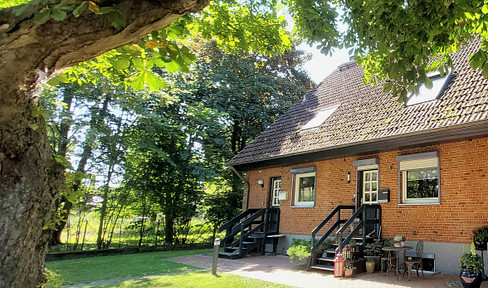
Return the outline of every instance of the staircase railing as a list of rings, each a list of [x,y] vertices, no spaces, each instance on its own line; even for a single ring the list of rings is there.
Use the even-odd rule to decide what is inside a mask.
[[[377,204],[372,205],[362,205],[354,212],[355,206],[343,205],[337,206],[312,232],[312,237],[311,260],[310,265],[316,263],[317,257],[316,252],[325,239],[329,237],[335,229],[339,228],[335,234],[337,241],[339,252],[349,242],[358,231],[362,228],[362,242],[364,246],[366,242],[366,224],[377,224],[378,226],[381,224],[381,206]],[[316,235],[320,230],[334,218],[335,215],[337,217],[335,221],[325,233],[318,241],[315,241]],[[367,220],[367,215],[366,210],[375,209],[376,219],[374,220]],[[352,210],[353,212],[351,216],[347,219],[341,219],[341,210]],[[344,232],[354,223],[354,226],[346,237],[343,239]],[[360,222],[353,223],[356,218],[360,218]],[[380,230],[379,226],[378,230]]]
[[[366,224],[380,224],[381,218],[381,205],[377,204],[372,204],[370,205],[363,205],[359,207],[336,233],[336,238],[338,245],[339,252],[344,246],[349,243],[353,236],[357,233],[360,228],[362,228],[362,242],[364,246],[366,243]],[[356,219],[360,217],[360,221],[351,229],[351,230],[347,236],[343,240],[343,235],[344,233],[354,221]],[[374,220],[367,220],[367,210],[371,210],[374,209],[376,215]]]
[[[224,247],[231,240],[231,247],[239,244],[238,248],[239,255],[240,257],[244,256],[243,245],[244,240],[249,237],[258,232],[263,232],[265,240],[267,235],[268,221],[268,209],[248,209],[224,224],[219,228],[219,232],[226,230],[226,235],[221,241],[221,246]],[[264,252],[265,241],[263,241],[260,251]],[[235,241],[235,235],[240,234],[238,239]],[[258,220],[261,216],[262,220]],[[256,225],[253,228],[252,225]]]
[[[351,205],[339,205],[312,231],[312,242],[311,255],[312,255],[310,264],[316,263],[316,251],[327,237],[329,237],[332,232],[341,224],[346,222],[346,219],[341,219],[341,210],[350,210],[354,211],[355,206]],[[334,218],[335,215],[337,218],[336,220],[319,240],[315,242],[316,235],[326,224]]]

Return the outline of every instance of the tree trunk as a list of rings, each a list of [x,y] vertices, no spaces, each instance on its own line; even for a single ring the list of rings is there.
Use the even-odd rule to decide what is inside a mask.
[[[126,25],[123,29],[116,29],[112,27],[106,15],[97,15],[86,9],[78,18],[69,12],[64,21],[58,22],[50,20],[42,25],[34,21],[34,14],[44,7],[40,6],[24,10],[20,15],[9,9],[0,9],[0,264],[0,287],[35,287],[41,282],[44,263],[44,255],[51,232],[42,228],[53,224],[54,204],[59,194],[63,169],[55,162],[52,149],[49,145],[44,121],[38,112],[35,99],[42,84],[51,76],[68,67],[95,57],[117,47],[134,42],[144,37],[152,31],[165,28],[173,21],[185,13],[201,11],[210,0],[175,0],[171,1],[143,0],[115,0],[110,2],[124,17]],[[25,4],[35,6],[35,1]]]

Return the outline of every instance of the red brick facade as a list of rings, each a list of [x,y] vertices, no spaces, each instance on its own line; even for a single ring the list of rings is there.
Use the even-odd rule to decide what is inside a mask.
[[[353,161],[362,159],[379,158],[379,187],[390,189],[390,202],[382,204],[382,238],[391,238],[395,235],[402,234],[409,240],[420,240],[438,242],[467,243],[471,242],[472,230],[488,223],[488,137],[469,140],[445,143],[417,148],[410,148],[365,155],[332,159],[282,167],[266,168],[248,171],[247,176],[250,185],[249,194],[249,208],[263,208],[268,206],[271,177],[282,176],[282,191],[288,192],[288,200],[280,202],[281,215],[280,233],[309,235],[314,227],[338,205],[353,205],[356,192],[356,169],[353,165]],[[396,156],[427,152],[438,151],[440,162],[440,204],[424,205],[399,205],[399,167]],[[292,179],[290,169],[316,166],[316,199],[314,208],[299,208],[290,206]],[[347,183],[347,172],[351,172],[351,182]],[[263,189],[256,182],[260,179],[264,181]]]

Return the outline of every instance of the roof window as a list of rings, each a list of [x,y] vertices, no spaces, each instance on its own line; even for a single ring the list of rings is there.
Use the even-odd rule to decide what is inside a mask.
[[[332,106],[331,106],[321,110],[306,124],[302,127],[302,130],[310,129],[315,128],[323,124],[334,112],[340,105],[340,104]]]
[[[447,86],[452,76],[450,72],[442,76],[437,72],[429,77],[432,83],[432,87],[430,89],[425,86],[425,84],[421,84],[419,88],[418,93],[412,92],[408,98],[406,106],[409,106],[430,101],[437,99]]]

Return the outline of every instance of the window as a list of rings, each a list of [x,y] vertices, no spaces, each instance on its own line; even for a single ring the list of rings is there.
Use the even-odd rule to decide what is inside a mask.
[[[314,171],[309,173],[297,174],[295,178],[295,206],[313,206],[315,198],[315,177],[316,175]]]
[[[425,86],[425,84],[421,84],[419,88],[419,92],[417,93],[414,92],[409,95],[407,102],[407,107],[412,105],[430,101],[437,99],[438,97],[443,91],[448,84],[451,78],[452,74],[448,73],[442,77],[438,72],[429,77],[432,82],[432,86],[430,89]]]
[[[331,106],[327,108],[321,110],[306,124],[302,127],[302,130],[304,130],[318,127],[324,123],[334,112],[340,105],[339,103],[339,105]]]
[[[401,183],[402,203],[409,204],[421,204],[440,203],[439,176],[438,158],[436,152],[428,153],[400,156],[396,158],[400,163],[400,173]]]

